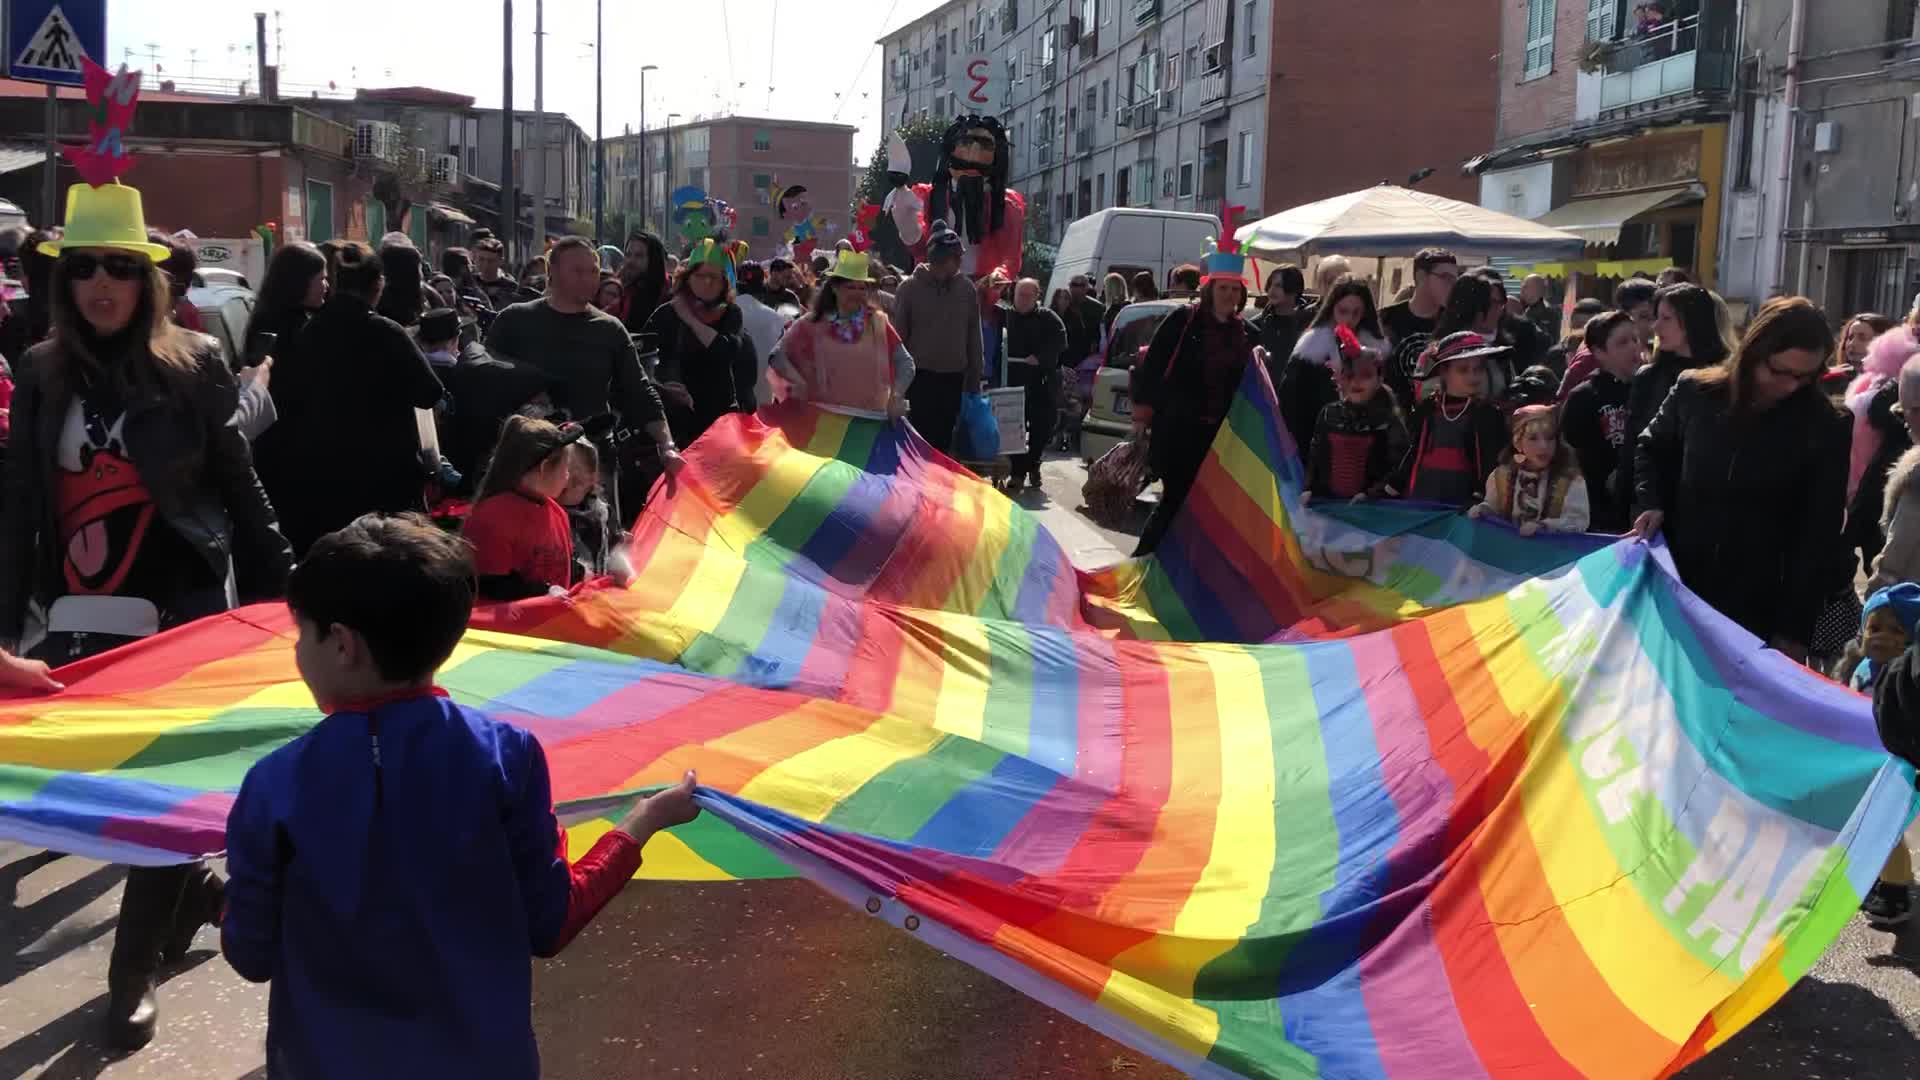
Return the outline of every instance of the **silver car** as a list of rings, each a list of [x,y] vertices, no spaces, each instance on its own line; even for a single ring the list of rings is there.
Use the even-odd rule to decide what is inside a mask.
[[[1100,369],[1096,372],[1090,404],[1081,426],[1081,455],[1087,463],[1092,463],[1132,434],[1132,416],[1130,389],[1131,367],[1142,357],[1161,323],[1169,314],[1190,304],[1188,298],[1132,302],[1118,312],[1108,337]]]

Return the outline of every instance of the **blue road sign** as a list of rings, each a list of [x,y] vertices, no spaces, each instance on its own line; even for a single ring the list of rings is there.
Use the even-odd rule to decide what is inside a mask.
[[[4,55],[8,75],[15,80],[75,86],[83,85],[82,57],[106,67],[106,0],[9,0]]]

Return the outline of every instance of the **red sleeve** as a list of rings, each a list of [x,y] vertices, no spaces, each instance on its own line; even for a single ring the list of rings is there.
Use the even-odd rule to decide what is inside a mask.
[[[903,342],[891,320],[886,321],[886,347],[889,358],[897,350],[903,347]]]
[[[548,956],[557,954],[586,926],[638,870],[642,862],[642,845],[624,832],[613,830],[603,835],[581,860],[569,864],[570,887],[565,920]],[[563,863],[568,861],[568,838],[564,828],[559,828],[556,854]]]

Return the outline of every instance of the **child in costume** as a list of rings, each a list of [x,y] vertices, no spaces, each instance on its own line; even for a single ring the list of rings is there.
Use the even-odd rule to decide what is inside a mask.
[[[1383,356],[1380,350],[1364,348],[1356,334],[1346,326],[1335,326],[1334,333],[1340,354],[1334,375],[1340,397],[1320,410],[1315,424],[1304,503],[1319,495],[1351,500],[1361,498],[1382,481],[1406,453],[1409,440],[1405,422],[1383,380]]]
[[[276,1076],[538,1076],[540,1063],[531,1018],[531,956],[555,956],[635,874],[652,834],[695,818],[694,774],[636,806],[577,863],[569,864],[567,836],[555,818],[547,759],[533,734],[452,701],[434,680],[464,634],[473,606],[475,565],[465,544],[416,515],[368,516],[317,540],[290,576],[286,600],[298,629],[299,674],[327,716],[305,733],[250,768],[225,822],[229,880],[220,941],[231,967],[250,982],[271,982],[265,1056]]]
[[[462,530],[474,549],[481,597],[496,601],[517,600],[568,588],[572,581],[573,535],[567,512],[556,500],[568,486],[570,463],[566,449],[586,434],[580,424],[557,425],[517,414],[506,421],[476,495],[477,501]]]
[[[1468,512],[1475,520],[1490,513],[1517,525],[1521,536],[1531,536],[1543,529],[1553,532],[1585,532],[1591,522],[1585,479],[1571,450],[1560,437],[1558,413],[1548,405],[1528,405],[1517,410],[1513,418],[1513,458],[1497,467],[1488,481],[1486,498]]]
[[[581,581],[608,574],[622,584],[630,580],[631,572],[622,547],[624,537],[602,494],[599,451],[591,439],[583,438],[567,447],[568,482],[557,500],[566,511],[573,539],[573,578]]]
[[[1498,407],[1486,399],[1485,359],[1506,349],[1468,330],[1448,336],[1422,353],[1415,377],[1423,397],[1415,407],[1409,422],[1411,448],[1376,493],[1392,498],[1406,498],[1466,508],[1481,500],[1488,476],[1503,455],[1508,442],[1507,425]]]
[[[1881,682],[1889,679],[1888,670],[1908,651],[1920,633],[1920,584],[1905,582],[1877,590],[1864,604],[1860,637],[1850,651],[1860,656],[1848,682],[1854,689],[1875,696],[1876,721],[1885,737],[1888,722],[1882,713],[1885,695],[1878,693]],[[1895,846],[1878,879],[1861,906],[1862,912],[1878,926],[1894,926],[1907,922],[1911,915],[1911,887],[1915,879],[1911,854],[1903,837]],[[1912,667],[1905,680],[1910,682]],[[1889,749],[1900,750],[1890,742]]]

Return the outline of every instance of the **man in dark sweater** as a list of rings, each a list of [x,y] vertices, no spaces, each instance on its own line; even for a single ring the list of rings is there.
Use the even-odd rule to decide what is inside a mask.
[[[640,802],[577,863],[569,866],[566,835],[555,818],[547,759],[533,734],[452,702],[433,682],[465,631],[475,596],[471,549],[420,517],[366,517],[317,541],[289,579],[287,601],[299,633],[294,655],[302,678],[328,717],[250,768],[227,820],[228,867],[221,949],[236,972],[251,982],[272,982],[265,1049],[271,1073],[290,1076],[452,1075],[529,1078],[540,1075],[532,1024],[530,956],[556,955],[639,869],[643,847],[654,833],[697,816],[691,771],[676,785]]]
[[[1106,323],[1104,306],[1092,295],[1093,281],[1088,275],[1080,274],[1070,279],[1069,288],[1071,299],[1069,307],[1074,318],[1065,321],[1069,337],[1068,349],[1063,359],[1066,364],[1076,367],[1086,358],[1099,350]]]
[[[624,425],[610,441],[624,447],[638,438],[639,451],[629,451],[633,476],[626,491],[644,497],[645,484],[661,469],[677,470],[678,454],[666,421],[658,389],[642,369],[629,332],[620,320],[591,306],[599,284],[598,255],[585,238],[567,237],[556,243],[550,254],[547,296],[508,307],[498,313],[486,337],[486,347],[494,354],[544,370],[556,380],[554,405],[579,421],[608,411],[610,402]],[[603,454],[603,471],[612,471],[620,454]],[[638,499],[628,499],[637,509]]]
[[[1266,279],[1267,302],[1260,314],[1249,321],[1258,333],[1260,345],[1266,350],[1268,368],[1276,387],[1298,340],[1314,316],[1313,308],[1306,305],[1304,296],[1305,282],[1303,271],[1295,264],[1282,264],[1274,269]]]
[[[1006,316],[1008,384],[1026,387],[1026,418],[1028,430],[1028,453],[1013,458],[1010,490],[1017,490],[1023,481],[1035,488],[1042,486],[1039,469],[1047,445],[1053,434],[1058,412],[1057,397],[1060,385],[1059,363],[1068,343],[1066,327],[1058,315],[1038,303],[1042,287],[1037,280],[1029,278],[1016,283],[1012,311]]]
[[[1575,453],[1583,474],[1591,510],[1591,531],[1598,533],[1624,533],[1631,525],[1628,506],[1614,496],[1613,478],[1622,454],[1632,452],[1628,444],[1628,403],[1631,378],[1645,361],[1645,349],[1631,314],[1615,310],[1589,320],[1584,344],[1599,366],[1597,372],[1569,395],[1563,407],[1562,434]]]

